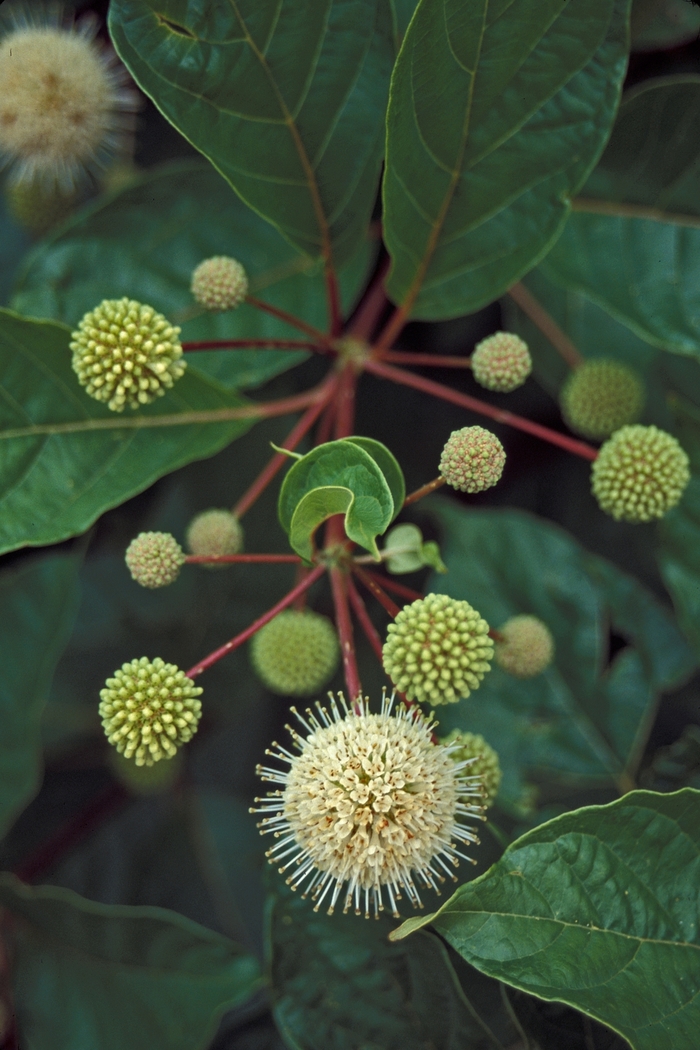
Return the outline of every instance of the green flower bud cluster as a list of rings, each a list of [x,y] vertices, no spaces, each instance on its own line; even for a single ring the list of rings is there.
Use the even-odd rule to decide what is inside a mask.
[[[561,408],[565,421],[573,431],[591,439],[598,440],[606,438],[621,427],[636,421],[644,407],[645,391],[641,379],[634,370],[616,361],[601,358],[589,360],[571,373],[561,391]]]
[[[502,475],[506,457],[502,444],[495,434],[479,426],[471,426],[452,432],[442,451],[439,468],[441,474],[449,485],[460,491],[473,494],[487,489],[495,485]]]
[[[592,490],[602,510],[611,515],[614,519],[634,523],[648,522],[662,517],[679,502],[690,479],[689,458],[674,437],[654,426],[631,425],[621,428],[601,447],[598,457],[592,465]]]
[[[502,773],[497,752],[487,743],[481,735],[455,729],[446,737],[441,739],[440,743],[453,749],[450,755],[456,763],[471,762],[463,771],[465,777],[480,776],[483,786],[483,804],[487,808],[491,805],[497,796],[502,778]]]
[[[220,312],[235,309],[244,301],[248,292],[248,279],[244,267],[235,259],[223,256],[215,256],[201,262],[192,273],[191,290],[196,301],[207,310]]]
[[[75,191],[62,192],[59,186],[48,186],[41,180],[35,179],[29,182],[19,182],[8,186],[5,191],[8,209],[13,218],[27,230],[36,235],[41,235],[66,218],[76,205],[78,199]]]
[[[133,579],[143,587],[154,589],[172,584],[179,576],[180,570],[185,561],[185,555],[179,544],[171,534],[160,532],[144,532],[133,539],[126,551],[125,561]]]
[[[458,701],[477,688],[490,668],[490,661],[493,656],[493,643],[489,637],[489,625],[467,602],[451,598],[443,594],[430,594],[402,608],[388,631],[388,636],[383,648],[383,666],[396,688],[405,693],[407,698],[429,703],[434,706]]]
[[[340,648],[335,628],[326,617],[309,610],[288,610],[281,612],[252,637],[250,651],[252,663],[256,672],[268,689],[277,694],[291,696],[310,696],[319,691],[333,677],[340,658]]]
[[[203,691],[176,666],[157,658],[151,661],[143,657],[123,664],[106,683],[100,694],[99,711],[107,738],[126,759],[134,759],[137,766],[150,766],[160,760],[172,758],[180,746],[190,740],[196,731],[201,715],[201,703],[198,698]]]
[[[537,676],[551,664],[555,650],[553,637],[547,626],[534,615],[523,614],[510,618],[498,631],[504,640],[495,642],[495,662],[505,671],[515,677],[524,679]]]
[[[86,313],[73,333],[70,347],[73,352],[72,367],[89,396],[106,403],[111,410],[121,412],[127,404],[134,410],[163,395],[186,370],[178,337],[180,329],[169,324],[165,317],[149,306],[124,298],[120,300],[105,300],[92,311]]]
[[[189,524],[186,535],[187,545],[192,555],[207,557],[238,554],[242,549],[244,536],[242,527],[237,517],[226,509],[210,509],[195,516]],[[205,567],[212,568],[226,568],[226,562],[218,565],[214,563]]]
[[[484,388],[497,392],[511,392],[523,384],[532,371],[532,361],[527,344],[515,334],[506,332],[498,332],[477,344],[471,357],[472,370],[476,382]]]

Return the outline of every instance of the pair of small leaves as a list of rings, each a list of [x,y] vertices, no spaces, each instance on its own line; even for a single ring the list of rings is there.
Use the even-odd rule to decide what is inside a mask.
[[[431,541],[425,542],[420,529],[415,524],[406,523],[395,526],[387,535],[382,553],[388,570],[392,574],[404,574],[413,572],[428,565],[439,573],[446,573],[447,569],[441,559],[438,543]]]
[[[307,561],[313,560],[313,535],[322,522],[337,514],[345,514],[345,530],[349,539],[365,548],[379,561],[380,556],[375,537],[384,533],[403,505],[405,494],[405,485],[402,472],[392,453],[382,443],[366,437],[352,437],[327,443],[316,448],[298,460],[286,475],[280,492],[278,508],[279,519],[289,537],[292,548]]]

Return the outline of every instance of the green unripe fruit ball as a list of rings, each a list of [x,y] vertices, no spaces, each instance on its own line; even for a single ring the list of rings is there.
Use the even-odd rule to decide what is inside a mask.
[[[123,664],[100,692],[99,711],[107,738],[126,759],[134,759],[137,766],[150,766],[158,761],[174,757],[179,747],[190,740],[196,731],[201,715],[201,703],[198,698],[203,691],[176,666],[157,658],[151,661],[144,657]]]
[[[592,465],[592,490],[602,510],[611,515],[614,519],[634,523],[648,522],[662,517],[679,502],[690,479],[689,458],[674,437],[654,426],[633,425],[621,428],[601,447],[598,457]]]
[[[215,256],[201,262],[193,271],[191,283],[191,291],[196,301],[207,310],[220,312],[234,309],[244,301],[248,292],[248,279],[244,267],[235,259],[223,256]]]
[[[635,422],[644,407],[645,391],[641,379],[634,370],[613,360],[593,359],[586,362],[570,374],[561,391],[561,407],[564,418],[569,427],[578,434],[596,440],[604,439],[623,426]]]
[[[554,640],[547,626],[535,616],[523,614],[511,618],[497,631],[504,639],[496,642],[495,651],[495,661],[503,670],[517,678],[529,678],[537,676],[551,664],[554,656]]]
[[[181,547],[171,534],[160,532],[146,532],[138,535],[130,544],[126,551],[125,561],[133,579],[142,586],[151,589],[159,588],[171,584],[176,580],[185,561],[185,556]]]
[[[489,637],[489,625],[468,603],[442,594],[430,594],[402,608],[388,631],[388,636],[383,648],[383,666],[396,688],[406,694],[407,699],[437,705],[456,702],[477,688],[490,668],[490,661],[493,656],[493,643]]]
[[[66,218],[77,204],[77,196],[74,190],[64,192],[57,186],[47,186],[40,179],[27,182],[20,182],[7,186],[5,193],[9,212],[16,221],[33,234],[41,235]]]
[[[485,388],[497,392],[511,392],[523,384],[532,371],[532,361],[527,344],[514,333],[498,332],[477,344],[471,358],[472,370],[476,381]]]
[[[473,494],[494,486],[502,475],[506,457],[502,444],[495,434],[479,426],[471,426],[452,432],[442,451],[439,468],[441,474],[449,485],[460,491]]]
[[[309,696],[319,691],[332,677],[338,665],[340,654],[339,642],[333,625],[326,617],[309,610],[284,610],[253,636],[251,643],[251,659],[256,672],[268,689],[277,694],[291,696]]]
[[[186,370],[178,337],[180,329],[169,324],[165,317],[147,305],[125,298],[119,300],[105,300],[92,311],[86,313],[73,333],[70,348],[73,352],[72,367],[89,396],[106,403],[111,410],[121,412],[127,404],[134,410],[163,395]]]
[[[244,536],[242,527],[237,517],[228,510],[220,509],[210,509],[199,514],[193,518],[187,529],[186,538],[187,545],[192,555],[209,557],[238,554],[242,549]],[[209,568],[225,568],[227,563],[215,564],[205,566]]]
[[[497,752],[487,743],[481,735],[455,729],[445,738],[441,739],[440,743],[451,748],[451,757],[457,763],[470,762],[463,770],[463,775],[468,777],[479,776],[483,786],[483,804],[487,809],[496,798],[502,778],[502,773]]]

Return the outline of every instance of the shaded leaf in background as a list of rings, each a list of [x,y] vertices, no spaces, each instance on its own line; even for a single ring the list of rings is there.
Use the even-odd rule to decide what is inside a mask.
[[[30,241],[29,235],[15,222],[9,212],[5,192],[0,192],[0,305],[4,305],[7,301],[10,293],[12,277],[16,267],[29,247]]]
[[[696,40],[700,29],[700,11],[688,0],[633,0],[631,25],[632,51],[652,51],[674,47]]]
[[[227,313],[198,312],[190,291],[191,273],[199,262],[214,255],[230,255],[243,263],[250,278],[252,294],[325,330],[328,324],[324,281],[319,265],[295,251],[275,229],[244,204],[209,164],[200,160],[169,165],[146,174],[121,191],[104,198],[82,210],[66,228],[35,247],[26,260],[17,283],[11,305],[20,313],[62,321],[74,327],[85,312],[94,308],[102,299],[128,296],[151,305],[182,327],[181,338],[186,341],[224,339],[303,338],[302,334],[276,318],[247,304]],[[241,389],[260,384],[309,356],[306,352],[231,350],[192,353],[187,356],[189,368],[207,373],[227,385]],[[344,308],[349,311],[365,281],[375,251],[366,242],[340,275],[340,290]]]
[[[21,1044],[29,1050],[130,1050],[200,1050],[207,1046],[225,1009],[244,1003],[262,983],[256,961],[228,940],[166,909],[100,905],[57,887],[29,888],[6,874],[0,880],[0,902],[12,915],[10,942],[13,952],[12,983]]]
[[[687,788],[668,796],[638,790],[606,806],[585,808],[554,819],[516,840],[487,874],[461,887],[436,914],[404,923],[400,936],[430,922],[466,960],[484,973],[545,999],[562,1001],[590,1014],[624,1036],[636,1050],[690,1050],[695,1046],[700,1025],[700,929],[700,792]]]
[[[659,525],[660,546],[658,553],[659,566],[665,583],[672,595],[679,622],[698,655],[700,655],[700,477],[694,476],[691,481],[680,505],[672,510]]]
[[[492,301],[541,258],[560,233],[568,212],[568,196],[578,191],[603,147],[613,119],[626,66],[629,0],[520,0],[506,5],[489,0],[479,0],[466,6],[459,0],[422,0],[405,38],[392,78],[388,121],[384,232],[393,263],[387,287],[394,302],[407,304],[415,318],[440,319],[467,314]]]
[[[279,229],[290,242],[312,257],[333,255],[341,266],[362,244],[375,200],[384,143],[384,119],[393,54],[392,26],[388,4],[383,0],[245,0],[233,5],[183,4],[177,0],[116,0],[110,6],[109,28],[114,46],[137,83],[183,135],[212,161],[246,202]]]
[[[246,431],[254,420],[225,418],[247,402],[208,378],[187,372],[166,395],[137,414],[118,415],[90,397],[81,388],[71,367],[70,330],[55,323],[31,321],[0,309],[0,448],[0,551],[56,542],[85,530],[104,511],[146,488],[162,475],[190,461],[207,457]],[[133,426],[140,421],[169,416],[169,425]],[[190,423],[179,422],[191,413],[195,413]],[[214,414],[211,422],[202,421],[208,412]]]
[[[5,569],[0,575],[0,655],[3,669],[0,681],[0,705],[2,712],[2,734],[0,738],[0,836],[6,832],[12,820],[34,795],[39,785],[42,749],[41,744],[41,719],[55,667],[68,640],[78,604],[78,573],[81,559],[75,555],[55,555],[30,560],[20,567]]]

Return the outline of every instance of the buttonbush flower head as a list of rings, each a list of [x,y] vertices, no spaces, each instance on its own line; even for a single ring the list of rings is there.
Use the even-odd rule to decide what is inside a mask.
[[[596,440],[606,438],[621,427],[636,421],[644,406],[645,392],[641,379],[634,370],[616,361],[601,358],[587,361],[570,374],[561,391],[561,406],[564,419],[572,430],[586,437]]]
[[[89,396],[106,403],[111,410],[121,412],[127,404],[134,410],[163,395],[186,370],[186,364],[182,359],[182,349],[178,338],[180,329],[171,325],[164,316],[151,307],[126,298],[118,300],[105,300],[93,310],[85,314],[72,336],[70,347],[73,352],[72,367]]]
[[[11,166],[11,176],[14,182],[38,180],[71,188],[87,170],[103,166],[109,157],[124,147],[131,124],[128,113],[136,108],[137,96],[125,87],[125,76],[111,52],[102,49],[94,40],[95,24],[87,19],[74,26],[23,23],[18,14],[13,27],[5,30],[0,23],[0,159]]]
[[[532,371],[532,361],[527,344],[515,334],[506,332],[498,332],[477,344],[471,357],[472,368],[475,380],[484,388],[497,392],[511,392],[523,384]]]
[[[106,683],[100,694],[99,711],[107,738],[126,759],[134,759],[137,766],[145,765],[149,766],[160,760],[172,758],[180,746],[190,740],[197,729],[201,714],[201,703],[198,698],[203,690],[174,665],[157,658],[152,661],[144,657],[123,664]]]
[[[235,259],[223,256],[215,256],[201,262],[193,271],[191,283],[191,291],[196,301],[209,311],[226,311],[234,309],[243,302],[248,292],[248,279],[244,267]]]
[[[472,763],[455,763],[448,748],[432,741],[432,722],[417,709],[396,708],[384,694],[380,714],[371,714],[367,700],[358,700],[352,712],[340,693],[338,704],[331,693],[330,710],[316,703],[318,717],[308,709],[305,719],[292,709],[305,731],[304,737],[289,727],[296,754],[274,743],[269,753],[286,767],[283,771],[268,767],[257,767],[261,779],[280,786],[257,801],[265,818],[259,824],[262,834],[271,833],[280,840],[267,854],[272,863],[279,864],[293,890],[304,885],[304,896],[311,895],[317,911],[327,899],[330,914],[343,893],[343,911],[376,915],[385,908],[385,897],[393,916],[398,916],[397,903],[404,893],[413,906],[422,906],[417,883],[436,890],[462,858],[469,860],[460,850],[461,844],[478,842],[473,828],[465,820],[482,819],[481,778],[467,776]]]
[[[688,456],[674,437],[654,426],[631,425],[622,427],[601,447],[598,457],[592,465],[592,490],[602,510],[611,515],[614,519],[634,523],[648,522],[662,517],[679,502],[690,479]]]
[[[332,677],[338,665],[340,654],[339,644],[335,628],[327,618],[310,610],[296,610],[288,609],[281,612],[252,637],[250,650],[252,663],[263,683],[274,693],[291,696],[310,696],[319,691]]]
[[[169,585],[176,580],[185,561],[185,555],[179,544],[171,534],[160,532],[141,532],[128,546],[125,556],[127,566],[133,579],[143,587],[154,589]]]
[[[207,557],[238,554],[242,549],[244,536],[242,527],[237,517],[227,509],[210,509],[195,516],[189,524],[186,535],[187,545],[192,555]],[[225,568],[228,563],[214,564],[205,566],[211,568]]]
[[[511,618],[503,626],[498,629],[498,633],[503,637],[503,641],[496,641],[495,658],[497,664],[504,670],[515,677],[524,679],[537,676],[551,664],[554,656],[554,640],[547,626],[537,617],[525,613]]]
[[[413,699],[433,705],[456,702],[477,688],[490,668],[490,662],[493,656],[493,643],[489,637],[489,624],[465,601],[454,599],[443,594],[429,594],[402,609],[388,629],[388,636],[383,648],[383,666],[393,683],[409,700]]]
[[[483,803],[487,809],[496,798],[502,778],[502,773],[497,752],[487,743],[481,735],[455,729],[440,742],[450,749],[451,758],[458,763],[469,763],[469,773],[481,779],[484,794]]]
[[[469,426],[453,432],[444,447],[441,456],[439,468],[441,474],[449,485],[460,491],[473,494],[487,489],[495,485],[500,479],[505,463],[506,455],[501,443],[495,434],[479,426]]]

